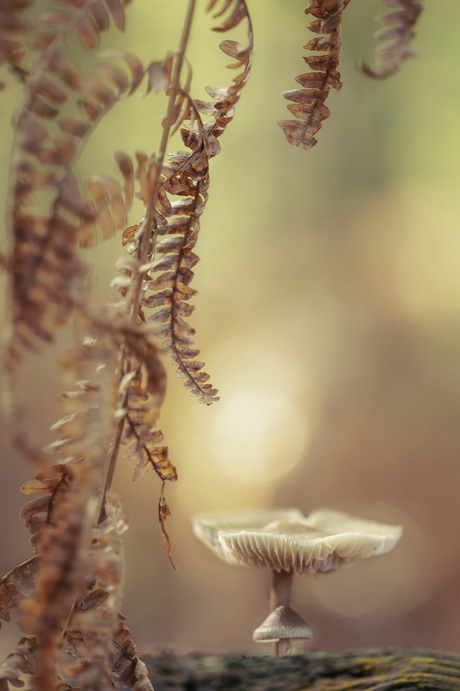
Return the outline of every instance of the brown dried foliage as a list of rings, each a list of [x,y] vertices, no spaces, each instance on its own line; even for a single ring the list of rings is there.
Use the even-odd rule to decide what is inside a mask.
[[[3,0],[0,6],[0,65],[6,63],[14,74],[22,81],[26,80],[27,72],[22,65],[27,53],[24,38],[28,30],[28,23],[24,17],[25,10],[32,4],[32,0]],[[0,89],[6,87],[4,83],[0,81]]]
[[[392,9],[390,12],[380,15],[379,20],[385,26],[382,30],[376,33],[376,38],[381,42],[377,50],[375,67],[370,66],[366,63],[361,64],[362,71],[371,78],[382,79],[392,75],[398,71],[401,64],[406,59],[417,55],[410,45],[415,35],[414,26],[422,10],[421,0],[380,0],[381,3]]]
[[[148,390],[152,388],[152,375],[147,380],[141,366],[136,370],[128,388],[124,442],[129,447],[125,451],[125,456],[132,456],[137,463],[134,473],[135,478],[140,477],[144,469],[150,464],[162,481],[169,480],[175,481],[177,477],[176,470],[167,457],[167,448],[160,445],[163,438],[162,432],[155,429],[159,415],[162,397],[158,390],[162,389],[164,396],[166,385],[166,377],[163,366],[160,360],[156,358],[158,370],[154,382],[153,394]]]
[[[44,526],[48,525],[52,522],[54,509],[60,494],[66,491],[74,478],[72,465],[76,462],[71,462],[49,466],[35,475],[35,479],[26,483],[20,490],[26,495],[39,494],[39,496],[27,502],[21,509],[20,516],[32,535],[30,540],[35,554],[39,555],[41,551],[40,542],[40,537]]]
[[[74,480],[55,508],[53,522],[46,525],[41,540],[40,572],[37,590],[34,596],[26,601],[23,606],[23,627],[35,636],[37,641],[37,668],[35,672],[35,685],[37,689],[52,689],[56,682],[56,668],[61,637],[85,576],[86,564],[82,558],[83,548],[89,541],[89,523],[87,515],[87,508],[91,498],[91,474],[89,469],[82,464],[76,471]]]
[[[343,13],[351,0],[310,0],[304,13],[313,15],[314,19],[309,26],[310,31],[319,35],[308,42],[304,48],[315,53],[303,58],[312,71],[297,75],[296,80],[302,88],[284,92],[283,96],[294,103],[288,105],[288,109],[297,119],[282,120],[278,122],[290,144],[309,150],[317,143],[316,134],[322,126],[323,121],[330,116],[330,109],[324,104],[332,88],[338,91],[342,88],[341,76],[338,69],[341,47],[341,26]],[[376,65],[371,67],[365,63],[361,63],[361,70],[369,76],[378,79],[387,77],[397,72],[402,62],[409,57],[416,56],[410,45],[414,35],[413,28],[422,9],[421,0],[379,0],[385,5],[395,10],[378,17],[385,27],[376,37],[382,42],[376,52]]]
[[[61,679],[65,674],[77,689],[129,688],[152,691],[147,674],[121,615],[122,535],[126,527],[120,502],[109,489],[120,448],[136,462],[135,477],[150,465],[162,481],[157,511],[165,548],[174,566],[166,525],[170,512],[165,496],[165,483],[178,477],[157,425],[167,385],[160,351],[169,353],[190,392],[208,404],[218,399],[193,343],[194,332],[187,321],[194,308],[189,301],[195,292],[190,285],[198,258],[194,251],[209,189],[209,160],[220,151],[218,140],[231,120],[251,68],[252,28],[244,0],[212,0],[206,9],[217,17],[216,31],[225,32],[247,21],[248,47],[227,39],[220,46],[238,70],[230,87],[208,87],[210,103],[192,99],[190,66],[183,77],[187,30],[177,53],[144,66],[134,54],[113,50],[93,58],[83,70],[71,56],[71,47],[91,52],[99,46],[101,32],[124,28],[125,0],[50,0],[32,21],[27,0],[10,0],[0,11],[0,60],[24,83],[25,97],[16,117],[10,181],[10,197],[7,220],[12,246],[10,256],[1,254],[1,266],[10,272],[12,304],[7,357],[13,405],[20,398],[15,388],[25,355],[54,339],[55,329],[75,313],[80,344],[60,358],[63,372],[76,386],[59,397],[64,416],[52,427],[59,437],[43,451],[33,448],[21,433],[15,434],[39,468],[34,478],[21,488],[29,498],[20,515],[30,532],[34,556],[0,580],[0,617],[9,622],[12,608],[22,606],[21,625],[31,635],[21,641],[0,669],[0,687],[18,684],[20,674],[30,675],[33,691],[69,688]],[[137,153],[136,159],[118,151],[113,154],[122,180],[96,174],[81,181],[76,162],[95,126],[121,98],[133,95],[145,77],[147,93],[165,90],[170,100],[159,151],[153,155]],[[127,255],[118,262],[120,276],[113,282],[123,299],[113,305],[93,301],[82,250],[122,229]],[[135,193],[146,206],[142,222],[129,226],[129,213]],[[166,156],[167,139],[179,129],[186,149]],[[61,672],[63,641],[77,663]],[[194,2],[190,2],[186,22],[189,31]]]
[[[92,538],[88,553],[88,562],[86,572],[88,583],[87,589],[74,608],[66,630],[67,652],[77,657],[78,662],[66,671],[66,677],[83,683],[83,688],[108,689],[113,688],[116,647],[114,636],[118,621],[118,613],[121,603],[121,591],[120,586],[123,578],[122,537],[127,527],[119,497],[112,492],[106,499],[105,508],[105,517],[92,532]],[[92,679],[91,685],[87,685],[87,679]]]
[[[132,688],[132,691],[153,691],[145,664],[139,659],[136,647],[131,637],[131,633],[125,623],[124,617],[119,616],[115,631],[115,650],[112,663],[114,672],[117,674],[117,687],[122,688]]]
[[[10,611],[20,605],[22,599],[29,596],[34,592],[39,572],[38,561],[37,557],[32,558],[21,564],[2,577],[0,581],[0,618],[7,622],[11,621]]]
[[[66,365],[81,382],[80,395],[65,397],[67,415],[54,426],[60,435],[59,441],[49,446],[48,452],[59,456],[60,463],[38,473],[34,481],[25,484],[23,490],[26,494],[37,493],[42,495],[26,505],[21,513],[31,530],[34,548],[39,555],[40,570],[36,592],[24,603],[22,625],[37,639],[37,666],[34,676],[34,687],[38,689],[53,688],[56,682],[57,664],[62,636],[81,592],[88,580],[94,581],[94,570],[91,566],[91,557],[95,536],[94,528],[97,516],[97,499],[103,480],[108,450],[114,434],[113,409],[116,398],[116,377],[111,361],[112,355],[108,348],[91,339],[82,346],[66,355]],[[97,672],[93,669],[93,677],[97,679]]]
[[[22,675],[29,675],[33,674],[37,665],[37,642],[34,636],[27,636],[20,639],[17,646],[10,652],[5,660],[0,666],[0,691],[9,691],[9,684],[15,687],[21,687],[25,683],[21,680]]]
[[[16,133],[12,156],[10,211],[8,220],[11,235],[14,239],[12,262],[12,333],[9,346],[11,362],[18,361],[24,349],[36,349],[41,341],[52,341],[55,327],[67,320],[84,287],[86,268],[77,251],[79,242],[85,245],[94,244],[90,230],[106,237],[125,225],[132,198],[132,172],[128,158],[118,154],[117,161],[124,180],[123,186],[114,180],[95,177],[86,182],[87,196],[83,194],[73,167],[90,133],[102,117],[119,99],[135,91],[143,76],[143,67],[136,57],[120,51],[113,51],[103,60],[97,60],[82,74],[75,63],[66,55],[67,40],[73,35],[90,49],[98,44],[100,32],[108,29],[111,21],[121,30],[124,22],[123,2],[116,0],[92,2],[87,0],[71,5],[66,2],[63,10],[47,9],[38,16],[33,30],[29,28],[28,44],[32,47],[35,64],[27,83],[27,95],[16,119]],[[75,102],[76,118],[65,117],[63,112]]]
[[[192,98],[192,68],[186,64],[186,48],[196,1],[190,0],[179,50],[144,66],[135,54],[112,50],[80,62],[70,56],[77,49],[90,55],[99,46],[101,32],[124,29],[126,0],[47,0],[32,22],[30,0],[5,0],[0,9],[0,61],[23,85],[25,97],[15,119],[7,225],[11,240],[10,254],[0,254],[0,267],[9,272],[11,301],[6,363],[11,385],[12,411],[17,404],[20,367],[27,353],[53,340],[56,328],[75,313],[79,344],[61,357],[61,366],[72,387],[60,396],[63,417],[52,427],[59,437],[41,453],[17,427],[14,437],[39,470],[21,489],[29,498],[20,515],[30,532],[34,555],[0,579],[0,619],[10,621],[12,608],[22,607],[22,625],[28,633],[0,667],[0,691],[22,684],[20,676],[29,675],[32,691],[71,688],[59,678],[65,673],[75,688],[101,690],[117,686],[142,691],[153,690],[120,611],[123,568],[122,538],[126,525],[119,499],[110,489],[120,450],[135,461],[135,477],[150,466],[160,479],[158,518],[167,554],[174,567],[166,524],[171,512],[165,498],[165,482],[178,479],[158,424],[167,383],[161,355],[168,353],[189,392],[207,406],[218,399],[195,344],[195,332],[189,323],[196,291],[191,285],[198,260],[196,245],[209,192],[211,160],[220,152],[220,138],[231,121],[251,70],[254,33],[245,0],[210,0],[206,8],[216,19],[215,32],[223,33],[246,25],[247,45],[226,38],[219,45],[236,74],[228,87],[206,86],[209,101]],[[314,16],[310,29],[318,35],[305,46],[315,54],[304,59],[311,71],[296,77],[301,89],[285,93],[291,114],[299,119],[279,122],[290,142],[308,150],[316,143],[315,135],[330,112],[324,103],[331,88],[339,89],[340,20],[349,0],[310,0],[305,12]],[[96,125],[120,99],[133,95],[144,81],[146,96],[163,90],[169,99],[160,144],[155,154],[114,152],[119,178],[97,175],[81,180],[76,162]],[[92,296],[82,250],[124,228],[121,239],[127,253],[119,260],[113,286],[122,296],[116,304],[99,302]],[[392,27],[382,38],[392,40],[375,69],[365,68],[376,77],[392,72],[406,56],[420,2],[382,0],[398,9],[384,20]],[[129,212],[135,195],[143,202],[143,217],[134,224]],[[175,131],[180,133],[184,148],[167,155],[167,144]],[[77,663],[61,673],[63,642]]]
[[[316,18],[310,23],[309,30],[320,36],[310,40],[303,48],[314,51],[315,55],[304,57],[304,60],[312,71],[296,76],[296,80],[303,88],[285,92],[283,96],[294,103],[288,105],[288,109],[297,120],[282,120],[278,122],[290,144],[309,150],[318,142],[314,135],[322,128],[322,123],[331,113],[325,102],[331,88],[339,91],[342,86],[340,74],[338,69],[341,45],[340,31],[343,13],[350,0],[311,0],[304,11]]]
[[[209,160],[220,151],[218,139],[234,116],[234,110],[250,72],[253,40],[251,21],[244,0],[234,0],[219,3],[213,0],[206,9],[217,18],[225,17],[213,30],[223,32],[237,27],[244,19],[247,23],[248,43],[246,47],[235,41],[227,40],[220,44],[221,50],[236,61],[229,66],[240,70],[230,87],[206,87],[206,91],[214,100],[209,103],[189,97],[187,83],[178,90],[173,110],[174,115],[173,130],[179,129],[185,146],[191,151],[177,151],[161,167],[157,186],[158,194],[154,217],[155,230],[149,254],[152,263],[146,278],[150,278],[142,302],[142,307],[155,310],[146,320],[160,325],[155,333],[163,340],[162,350],[169,353],[180,377],[184,378],[184,385],[200,402],[208,405],[217,400],[217,391],[208,381],[209,375],[201,370],[205,364],[197,358],[200,351],[194,347],[194,329],[188,325],[187,319],[195,308],[189,301],[197,292],[189,286],[194,274],[193,269],[199,259],[194,250],[198,237],[200,222],[208,198],[209,178]],[[137,177],[146,203],[156,174],[155,162],[149,162],[147,155],[138,155]],[[127,243],[132,235],[130,228],[124,237]],[[203,122],[201,114],[210,118]],[[169,73],[166,64],[163,71]]]

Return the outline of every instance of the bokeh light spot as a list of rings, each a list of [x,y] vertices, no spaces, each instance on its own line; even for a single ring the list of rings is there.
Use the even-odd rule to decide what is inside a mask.
[[[223,402],[214,422],[211,434],[211,450],[222,471],[229,476],[241,478],[252,483],[272,483],[292,471],[301,458],[310,434],[310,427],[307,420],[300,415],[292,400],[284,392],[255,388],[248,388],[234,393]]]

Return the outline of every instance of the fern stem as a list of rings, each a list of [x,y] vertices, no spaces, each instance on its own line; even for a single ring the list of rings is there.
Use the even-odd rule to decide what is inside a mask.
[[[117,460],[121,443],[125,420],[123,417],[118,424],[117,431],[107,471],[106,479],[97,520],[97,526],[104,521],[106,517],[105,506],[107,493],[111,487],[115,470]]]

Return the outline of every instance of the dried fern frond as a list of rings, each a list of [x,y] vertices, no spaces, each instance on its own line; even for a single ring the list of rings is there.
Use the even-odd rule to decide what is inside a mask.
[[[221,23],[212,29],[217,32],[226,32],[238,26],[243,20],[247,20],[247,31],[248,43],[246,47],[234,40],[225,40],[220,43],[220,50],[237,62],[231,63],[228,67],[235,70],[243,68],[233,80],[233,84],[228,87],[219,87],[207,86],[206,91],[214,100],[210,102],[195,100],[196,108],[204,114],[212,116],[215,121],[212,127],[212,132],[216,138],[220,137],[234,116],[235,107],[240,98],[242,90],[248,81],[251,69],[253,52],[253,30],[250,16],[245,0],[211,0],[206,9],[207,13],[217,10],[214,15],[215,19],[225,16]]]
[[[147,294],[142,307],[156,310],[148,319],[161,325],[157,333],[163,340],[163,350],[169,353],[179,376],[185,378],[184,386],[201,402],[209,405],[218,399],[216,390],[208,381],[209,375],[202,370],[204,363],[197,359],[199,352],[194,345],[194,330],[186,321],[194,309],[188,300],[197,292],[189,286],[198,257],[194,251],[200,226],[200,220],[208,199],[209,177],[209,159],[221,151],[217,141],[233,117],[235,106],[248,79],[252,60],[253,36],[249,13],[243,0],[220,3],[214,0],[207,6],[207,11],[214,11],[221,5],[214,17],[226,16],[214,30],[224,32],[234,28],[247,19],[248,46],[244,47],[235,41],[227,40],[220,44],[221,51],[237,61],[229,67],[243,69],[234,79],[231,87],[206,87],[207,92],[214,100],[210,102],[191,99],[188,93],[189,76],[184,87],[178,90],[174,128],[182,125],[181,134],[184,144],[193,152],[179,151],[172,155],[161,171],[161,182],[158,194],[156,225],[155,260],[152,265],[151,273],[153,280],[149,282]],[[209,116],[209,120],[203,123],[201,115]]]
[[[208,381],[209,375],[202,371],[204,363],[196,359],[199,352],[194,346],[193,339],[194,329],[188,325],[186,319],[195,308],[188,301],[196,292],[189,286],[194,274],[193,269],[199,258],[193,251],[197,240],[201,216],[206,205],[209,182],[208,159],[202,142],[201,153],[190,166],[182,167],[183,159],[181,155],[172,156],[171,165],[182,169],[174,176],[169,175],[164,184],[163,191],[184,198],[172,202],[168,220],[157,227],[156,259],[152,266],[151,273],[153,280],[149,282],[147,294],[142,307],[156,310],[148,319],[160,325],[156,333],[163,341],[163,350],[169,353],[173,362],[177,368],[177,374],[185,379],[184,386],[203,403],[209,404],[217,400],[217,392]],[[188,129],[184,137],[191,136]]]
[[[118,614],[114,633],[114,637],[111,643],[113,650],[111,661],[112,679],[110,688],[124,688],[133,691],[153,691],[146,666],[139,658],[137,650],[123,616]],[[86,678],[89,669],[84,652],[86,645],[84,633],[80,629],[75,631],[71,630],[66,632],[66,639],[68,643],[67,652],[79,659],[80,663],[68,669],[67,672],[73,681],[79,677]],[[75,687],[71,688],[82,688],[81,686]],[[88,689],[94,689],[92,685]]]
[[[195,308],[187,301],[196,292],[189,286],[198,257],[193,251],[197,240],[200,218],[204,210],[208,196],[209,178],[209,159],[221,150],[217,140],[233,117],[235,105],[249,76],[252,54],[252,26],[244,0],[213,0],[208,4],[207,11],[216,11],[215,17],[223,18],[214,30],[222,32],[235,28],[242,20],[247,19],[249,44],[246,48],[234,41],[223,41],[220,49],[237,61],[232,67],[243,68],[229,88],[206,88],[215,101],[207,102],[193,100],[190,95],[191,71],[189,65],[184,81],[180,83],[181,68],[184,63],[184,52],[194,7],[190,4],[180,50],[174,58],[168,56],[160,63],[151,63],[148,69],[149,77],[148,91],[160,84],[169,89],[170,97],[159,154],[151,158],[144,154],[137,153],[137,168],[135,176],[140,188],[139,195],[146,207],[145,217],[139,226],[127,228],[123,237],[124,244],[130,244],[131,262],[124,262],[124,279],[117,281],[117,287],[133,306],[132,312],[142,323],[145,319],[144,309],[155,310],[146,320],[159,325],[155,333],[163,340],[163,350],[169,353],[188,389],[203,403],[210,404],[217,399],[217,392],[208,381],[209,375],[202,371],[204,363],[196,359],[199,353],[193,342],[194,329],[189,326],[186,319]],[[168,136],[179,128],[184,144],[192,152],[178,151],[164,162]],[[152,464],[158,469],[164,462],[162,456]],[[203,123],[201,114],[211,118]]]
[[[125,623],[124,617],[119,615],[115,633],[115,652],[113,660],[113,670],[117,676],[117,687],[122,688],[130,688],[134,691],[153,691],[153,688],[149,680],[147,668],[143,662],[139,659],[136,647],[131,637],[131,633]]]
[[[75,36],[84,48],[91,49],[99,45],[100,33],[108,29],[111,21],[119,31],[123,30],[125,22],[124,7],[129,4],[130,0],[80,0],[76,2],[69,2],[69,0],[57,0],[64,8],[60,9],[54,8],[43,10],[38,16],[36,20],[38,30],[35,41],[35,48],[46,50],[53,44],[61,44],[71,36]]]
[[[29,596],[34,592],[39,572],[38,558],[34,557],[16,567],[0,579],[0,618],[7,622],[11,622],[10,612],[12,609],[18,607],[23,598]]]
[[[56,505],[53,524],[49,524],[44,528],[41,540],[42,554],[40,558],[40,574],[36,593],[22,605],[24,614],[23,623],[24,628],[36,636],[38,644],[37,688],[53,688],[56,677],[56,666],[61,636],[78,594],[84,582],[86,566],[83,557],[83,548],[89,541],[88,503],[91,501],[92,475],[89,469],[82,464],[76,472],[74,482]]]
[[[207,141],[211,141],[212,134],[206,139],[199,115],[195,109],[195,118],[201,123],[190,129],[185,126],[181,132],[182,136],[194,152],[177,152],[162,169],[155,211],[156,238],[149,252],[151,258],[155,252],[155,260],[141,266],[133,259],[122,262],[121,267],[127,277],[116,285],[125,296],[134,277],[142,274],[143,286],[140,302],[140,319],[157,324],[155,334],[163,340],[163,351],[169,353],[177,368],[178,374],[186,379],[185,386],[203,402],[210,403],[216,400],[216,391],[207,381],[208,375],[201,371],[203,363],[195,359],[198,352],[193,346],[192,336],[195,332],[184,319],[194,310],[186,301],[195,293],[188,285],[193,277],[192,268],[199,259],[193,251],[199,227],[199,221],[207,199],[207,187],[209,183]],[[136,175],[140,185],[142,198],[147,200],[156,162],[150,162],[145,155],[137,154],[138,168]],[[132,243],[131,254],[135,256],[140,241],[139,232],[131,227],[124,234],[124,243]],[[145,318],[144,310],[154,308],[154,314]],[[169,200],[169,195],[184,199]],[[195,105],[190,101],[192,110]]]
[[[9,691],[10,685],[14,687],[21,687],[25,685],[22,679],[22,675],[32,675],[35,671],[37,664],[37,642],[34,636],[28,636],[21,638],[17,646],[10,652],[5,660],[0,665],[0,691]]]
[[[130,159],[120,152],[115,153],[115,159],[124,180],[123,185],[110,178],[92,177],[87,182],[88,200],[84,199],[76,176],[72,170],[72,164],[97,118],[88,123],[85,119],[66,119],[52,115],[65,136],[51,138],[46,119],[38,117],[25,106],[21,112],[17,129],[13,174],[16,178],[11,212],[14,243],[11,265],[12,307],[8,355],[11,415],[17,420],[23,419],[17,412],[20,395],[17,384],[15,366],[21,359],[24,350],[38,349],[41,341],[53,341],[55,328],[70,316],[75,307],[83,309],[88,299],[88,292],[85,280],[86,268],[78,253],[78,244],[92,245],[97,234],[107,238],[113,231],[126,225],[127,213],[133,199],[133,168]],[[95,104],[99,96],[99,80],[105,100],[103,106],[108,108],[138,85],[144,70],[137,59],[124,53],[112,52],[102,61],[93,63],[91,77],[79,76],[76,67],[57,53],[50,62],[60,80],[59,92],[50,90],[58,105],[64,104],[70,91],[91,97]],[[57,76],[41,72],[30,88],[43,86],[45,77],[57,89]],[[52,196],[48,215],[35,210],[43,203],[42,194]],[[113,85],[107,87],[102,83],[107,77]],[[22,442],[26,435],[17,433],[16,438]],[[30,96],[26,102],[34,103]]]
[[[325,102],[331,88],[339,91],[342,85],[340,73],[338,69],[341,46],[340,30],[343,13],[350,0],[310,0],[305,10],[305,14],[312,14],[316,19],[311,22],[309,29],[320,36],[312,39],[303,48],[322,54],[303,57],[312,71],[297,76],[296,80],[303,88],[285,92],[283,96],[294,103],[288,105],[288,109],[298,120],[282,120],[277,123],[282,129],[289,143],[307,150],[313,147],[317,142],[315,135],[322,126],[323,121],[330,116],[330,111]]]
[[[52,446],[49,450],[60,456],[60,460],[72,461],[68,469],[58,466],[40,474],[36,480],[24,486],[27,493],[41,492],[45,495],[39,499],[39,506],[26,506],[25,514],[35,527],[36,546],[40,551],[40,574],[36,591],[23,605],[23,626],[37,637],[38,645],[38,666],[36,676],[36,689],[53,688],[62,633],[80,592],[86,588],[92,528],[97,523],[99,490],[102,485],[108,450],[115,434],[115,422],[112,414],[116,398],[116,386],[112,350],[93,339],[88,338],[83,346],[67,354],[64,363],[75,378],[84,380],[83,395],[65,397],[69,414],[56,425],[62,437],[59,443]]]
[[[50,466],[36,474],[35,478],[21,487],[21,492],[27,495],[38,494],[41,495],[27,502],[21,509],[20,517],[24,522],[32,535],[31,540],[35,554],[40,554],[40,539],[43,526],[50,524],[53,520],[54,508],[60,494],[66,492],[69,487],[70,483],[74,481],[73,465],[78,461],[69,461],[69,462]],[[71,418],[67,421],[71,423]]]
[[[70,317],[76,295],[81,300],[86,269],[77,252],[78,243],[92,245],[95,236],[108,237],[117,229],[125,226],[133,192],[133,170],[129,157],[117,153],[116,160],[124,180],[123,186],[109,178],[91,178],[86,185],[90,199],[84,198],[72,166],[88,135],[102,116],[121,98],[137,87],[143,75],[142,64],[135,58],[123,52],[111,53],[110,59],[94,63],[91,74],[80,75],[75,65],[56,51],[41,68],[30,84],[29,96],[19,115],[13,158],[13,199],[11,207],[11,234],[14,239],[12,283],[13,306],[12,319],[13,330],[10,348],[12,360],[18,358],[22,347],[34,348],[36,341],[52,341],[54,328]],[[80,119],[63,118],[59,115],[71,92],[78,95],[82,115]],[[47,215],[42,212],[43,196],[51,191],[52,198]],[[51,137],[50,126],[55,121],[61,129],[63,135]]]
[[[91,247],[95,245],[98,237],[105,239],[112,237],[115,232],[127,226],[127,214],[133,201],[134,185],[134,170],[130,157],[120,152],[115,152],[115,159],[124,180],[123,185],[109,176],[93,176],[86,181],[87,196],[91,199],[91,220],[83,220],[83,224],[78,231],[78,239],[81,247]]]
[[[84,682],[82,688],[88,689],[97,687],[98,691],[104,691],[113,688],[112,671],[115,648],[114,638],[121,601],[121,585],[123,577],[123,552],[122,537],[127,527],[120,500],[113,492],[106,496],[105,507],[105,518],[92,532],[92,539],[88,551],[88,560],[86,578],[91,585],[89,593],[84,592],[84,597],[74,609],[66,634],[66,638],[70,645],[67,651],[77,656],[79,662],[66,671],[65,676],[73,682]]]
[[[134,473],[134,479],[140,477],[144,470],[150,465],[162,481],[169,480],[174,482],[177,478],[177,472],[168,457],[168,448],[161,445],[163,438],[162,432],[156,428],[159,415],[160,407],[158,396],[158,390],[151,393],[148,389],[152,387],[152,379],[147,379],[144,371],[139,367],[130,381],[126,405],[126,417],[123,441],[128,447],[124,455],[137,461]],[[158,380],[164,377],[164,371],[158,359]]]
[[[27,53],[25,36],[30,32],[30,26],[23,15],[24,11],[31,5],[33,0],[2,0],[0,7],[0,65],[7,63],[12,73],[23,82],[27,77],[27,71],[23,68],[22,64]],[[0,89],[4,88],[5,84],[0,81]]]
[[[374,66],[370,66],[366,63],[361,63],[361,69],[366,75],[376,79],[383,79],[396,73],[404,60],[418,55],[410,45],[415,35],[414,27],[422,9],[422,0],[379,0],[385,5],[393,9],[389,13],[380,15],[378,19],[386,27],[376,33],[376,38],[381,42],[376,51],[376,60]]]

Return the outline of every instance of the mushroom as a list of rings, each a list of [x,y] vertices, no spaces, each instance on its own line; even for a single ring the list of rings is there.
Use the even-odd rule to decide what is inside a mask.
[[[270,608],[273,615],[281,606],[283,617],[289,608],[293,573],[327,573],[347,566],[356,561],[386,553],[392,550],[401,537],[402,527],[380,523],[350,516],[340,512],[327,509],[314,511],[307,518],[297,509],[265,510],[215,514],[196,517],[193,521],[194,534],[215,554],[229,564],[267,568],[272,571],[272,584],[270,596]],[[261,638],[261,629],[265,630],[266,621],[254,632],[255,640],[276,640],[275,633],[271,639]],[[291,646],[284,643],[276,646],[280,652]],[[281,641],[297,637],[293,635],[277,638]]]
[[[280,606],[273,610],[269,615],[255,630],[253,634],[253,640],[256,642],[266,642],[275,641],[275,654],[289,654],[291,650],[291,639],[308,639],[314,637],[314,633],[311,627],[296,611],[289,607],[285,606]]]

